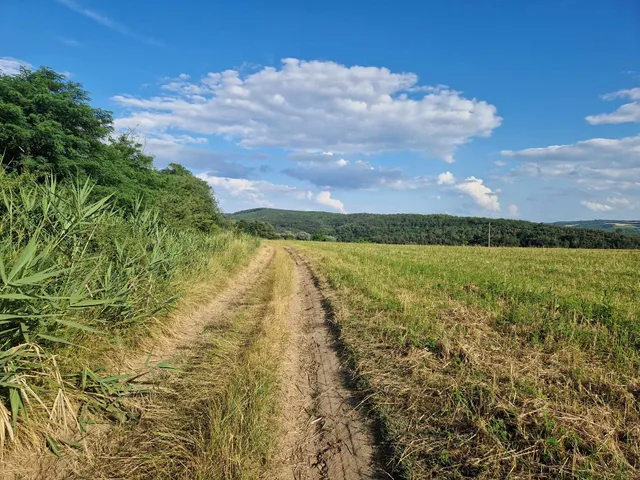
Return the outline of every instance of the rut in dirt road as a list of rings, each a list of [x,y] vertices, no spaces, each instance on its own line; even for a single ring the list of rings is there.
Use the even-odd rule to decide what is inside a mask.
[[[287,363],[284,368],[284,384],[286,390],[284,415],[289,431],[285,437],[282,452],[287,458],[283,459],[282,478],[297,479],[326,479],[337,480],[379,478],[374,468],[374,447],[370,424],[361,416],[357,408],[363,399],[345,386],[344,375],[337,353],[336,341],[329,327],[327,313],[323,307],[323,299],[309,268],[295,251],[287,249],[295,263],[294,274],[294,291],[290,319],[291,340]]]
[[[376,458],[371,426],[358,410],[362,398],[347,387],[327,313],[323,307],[323,297],[305,260],[293,250],[267,244],[262,247],[247,267],[230,281],[228,287],[188,315],[178,318],[172,326],[173,333],[149,342],[147,351],[134,352],[121,362],[134,371],[145,361],[159,362],[168,359],[181,365],[179,372],[149,376],[149,394],[130,399],[141,414],[137,422],[103,426],[85,436],[86,451],[73,451],[57,459],[47,457],[18,469],[9,479],[167,479],[228,479],[339,480],[381,478],[374,466]]]

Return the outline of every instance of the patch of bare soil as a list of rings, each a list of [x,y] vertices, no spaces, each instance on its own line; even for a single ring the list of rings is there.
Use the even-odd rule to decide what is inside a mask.
[[[325,479],[338,480],[378,478],[374,465],[374,445],[371,426],[357,410],[362,400],[358,394],[345,386],[345,375],[338,357],[336,341],[329,327],[327,313],[323,307],[321,292],[315,284],[311,271],[295,251],[288,249],[295,263],[294,276],[294,293],[289,322],[291,341],[283,367],[284,403],[283,439],[280,446],[279,477],[285,479]]]

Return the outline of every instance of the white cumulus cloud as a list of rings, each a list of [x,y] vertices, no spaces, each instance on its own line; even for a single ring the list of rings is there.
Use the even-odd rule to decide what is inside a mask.
[[[585,118],[591,125],[606,124],[615,124],[631,122],[640,122],[640,88],[632,88],[611,93],[604,95],[603,99],[608,100],[612,100],[620,98],[627,98],[632,101],[621,106],[615,112],[588,116]]]
[[[266,206],[270,207],[274,205],[272,201],[277,197],[282,196],[290,196],[294,198],[298,198],[305,193],[294,187],[284,185],[274,184],[266,181],[243,179],[245,178],[233,178],[217,176],[210,173],[197,174],[197,177],[205,181],[213,188],[215,193],[221,198],[230,197],[237,199],[241,199],[246,205],[255,206]]]
[[[455,189],[469,196],[474,202],[487,211],[492,211],[496,212],[500,211],[500,206],[498,196],[488,187],[483,184],[483,180],[472,176],[466,179],[462,182],[455,186]]]
[[[312,191],[291,186],[273,183],[262,180],[253,180],[242,178],[234,178],[219,176],[213,173],[203,173],[195,176],[205,181],[212,187],[216,196],[223,206],[232,205],[244,208],[265,207],[273,207],[282,206],[283,202],[287,205],[293,205],[299,209],[309,209],[314,205],[320,205],[346,214],[345,205],[339,200],[331,197],[330,191],[321,191],[316,195]]]
[[[581,200],[580,204],[593,211],[609,211],[613,210],[613,207],[609,205]]]
[[[555,145],[539,148],[532,148],[516,151],[506,150],[501,152],[502,155],[520,163],[512,171],[512,175],[520,176],[562,179],[593,186],[606,186],[610,188],[630,188],[640,181],[640,135],[616,139],[596,138],[565,145]]]
[[[440,185],[450,185],[455,183],[455,178],[453,174],[451,172],[447,171],[442,173],[438,175],[437,180],[437,184]]]
[[[618,160],[622,162],[640,160],[640,135],[638,136],[615,139],[596,138],[565,145],[555,145],[539,148],[532,148],[516,151],[504,150],[500,153],[504,156],[518,160],[549,162],[550,161],[560,162],[581,161],[596,161],[600,162],[606,160],[613,161]]]
[[[341,213],[346,213],[344,203],[337,199],[331,198],[331,192],[327,191],[321,191],[316,197],[316,202],[321,205],[326,206],[335,210]]]
[[[420,87],[415,73],[394,73],[383,67],[347,66],[328,61],[304,61],[292,58],[283,60],[281,68],[265,67],[251,73],[230,70],[208,74],[197,83],[185,78],[174,79],[163,88],[166,95],[148,98],[121,95],[113,98],[119,105],[130,110],[128,115],[115,121],[118,128],[134,128],[143,133],[177,131],[224,136],[247,148],[262,147],[277,147],[296,152],[333,152],[345,154],[372,153],[409,150],[452,161],[455,150],[475,137],[487,137],[502,123],[496,108],[487,102],[463,97],[461,93],[444,87]]]
[[[0,57],[0,73],[7,75],[15,75],[20,72],[20,67],[24,66],[31,69],[31,65],[27,62],[17,59],[10,57]]]
[[[513,204],[512,204],[508,206],[508,212],[510,217],[515,218],[519,217],[519,210],[517,206]]]
[[[608,199],[607,197],[607,202],[611,204],[624,206],[628,206],[632,203],[631,202],[630,200],[624,197],[609,197]]]

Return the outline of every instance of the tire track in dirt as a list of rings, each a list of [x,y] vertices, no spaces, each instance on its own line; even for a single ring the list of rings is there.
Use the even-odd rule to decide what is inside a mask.
[[[342,480],[382,478],[374,467],[375,451],[371,425],[358,411],[361,396],[347,388],[337,351],[336,339],[329,327],[328,316],[323,306],[323,298],[309,267],[296,251],[286,248],[293,262],[293,288],[288,319],[290,337],[281,368],[283,397],[282,436],[274,464],[260,477],[293,480]],[[121,362],[125,369],[139,369],[149,362],[153,363],[170,358],[180,358],[188,363],[190,355],[197,355],[203,331],[210,326],[223,323],[247,303],[249,294],[264,275],[274,257],[276,246],[263,246],[248,266],[235,276],[221,293],[189,314],[175,320],[170,334],[152,339],[141,349]],[[108,463],[118,459],[123,452],[131,460],[129,453],[138,451],[127,445],[141,441],[135,429],[113,436],[109,427],[90,436],[93,447],[83,454],[67,456],[56,461],[48,456],[28,468],[24,464],[17,478],[126,478],[109,473]],[[147,478],[134,472],[133,464],[130,474],[138,478]]]
[[[169,329],[162,334],[148,339],[132,352],[114,361],[119,368],[117,373],[136,373],[149,370],[148,366],[167,360],[180,362],[201,347],[201,337],[206,328],[216,324],[221,324],[233,315],[245,303],[247,295],[263,276],[274,256],[275,248],[262,246],[246,267],[232,277],[225,288],[212,299],[195,308],[189,314],[180,316],[173,321]],[[26,480],[83,478],[104,478],[99,475],[101,458],[112,440],[112,426],[96,425],[90,427],[81,441],[88,447],[82,452],[71,451],[61,458],[55,458],[47,451],[25,451],[15,458],[6,459],[4,466],[0,471],[0,480]],[[139,379],[148,379],[149,374],[143,374]],[[92,473],[84,474],[85,469],[89,469]],[[152,406],[144,404],[146,410]]]
[[[307,265],[296,251],[286,248],[294,262],[294,290],[289,321],[291,336],[290,346],[283,366],[284,404],[284,436],[280,448],[280,478],[300,480],[340,480],[380,478],[374,467],[374,445],[371,425],[360,414],[357,409],[362,400],[356,392],[351,391],[345,386],[344,375],[337,352],[336,340],[329,327],[327,313],[324,308],[322,296]]]
[[[146,346],[144,354],[127,360],[123,363],[129,370],[140,371],[147,364],[152,364],[178,356],[196,345],[198,339],[204,330],[213,323],[218,323],[242,305],[249,290],[255,286],[266,270],[275,253],[274,248],[262,246],[248,266],[235,275],[224,290],[210,301],[201,306],[193,314],[178,319],[171,327],[171,334],[152,340],[151,344]]]

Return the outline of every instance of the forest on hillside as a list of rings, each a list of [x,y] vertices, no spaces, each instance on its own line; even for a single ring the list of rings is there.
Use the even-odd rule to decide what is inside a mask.
[[[615,231],[581,229],[517,220],[470,217],[459,217],[447,215],[391,214],[342,214],[323,212],[310,212],[262,208],[237,212],[229,216],[246,230],[262,232],[265,238],[292,237],[303,231],[318,241],[329,237],[344,242],[367,242],[391,244],[458,245],[489,245],[495,246],[522,247],[616,249],[640,249],[640,237]]]

